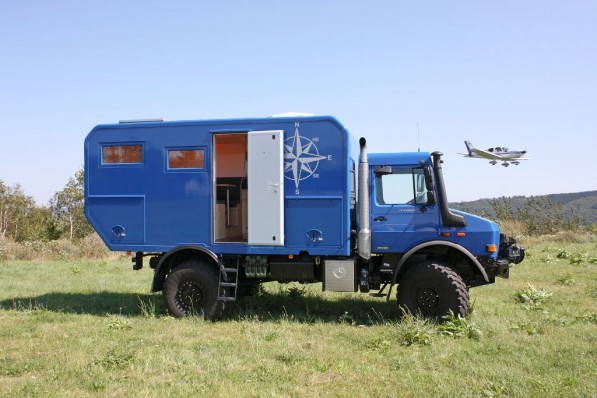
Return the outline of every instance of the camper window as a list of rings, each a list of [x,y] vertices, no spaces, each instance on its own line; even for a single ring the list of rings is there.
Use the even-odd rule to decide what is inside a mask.
[[[116,164],[139,163],[143,162],[143,145],[104,145],[102,148],[102,164]]]
[[[203,149],[168,149],[168,169],[197,169],[204,168],[204,164],[205,158]]]

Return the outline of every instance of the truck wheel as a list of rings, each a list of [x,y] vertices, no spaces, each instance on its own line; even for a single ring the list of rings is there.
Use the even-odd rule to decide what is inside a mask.
[[[165,281],[163,288],[163,295],[164,301],[169,313],[176,317],[196,316],[202,314],[206,320],[216,321],[222,314],[224,307],[224,303],[217,300],[218,296],[218,277],[214,269],[204,262],[198,261],[189,261],[174,269],[168,276]]]
[[[438,320],[451,311],[455,315],[464,317],[468,310],[469,300],[468,289],[460,276],[446,265],[429,262],[415,265],[408,269],[399,281],[397,296],[398,303],[401,309],[413,314]]]

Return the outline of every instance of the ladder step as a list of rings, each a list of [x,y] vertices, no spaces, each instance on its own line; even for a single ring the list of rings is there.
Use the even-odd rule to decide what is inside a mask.
[[[238,284],[240,261],[240,256],[236,260],[236,267],[231,269],[230,265],[227,267],[223,266],[223,262],[221,262],[223,268],[220,268],[218,288],[219,293],[218,296],[218,301],[227,302],[236,301],[236,297],[238,288]],[[222,289],[227,288],[229,289]]]
[[[236,298],[234,297],[229,297],[221,296],[223,297],[218,297],[218,301],[222,301],[229,302],[236,301]]]

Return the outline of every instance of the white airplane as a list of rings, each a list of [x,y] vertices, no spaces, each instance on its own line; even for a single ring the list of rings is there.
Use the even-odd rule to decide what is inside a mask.
[[[476,158],[489,159],[491,164],[494,165],[501,161],[504,167],[507,167],[511,164],[519,165],[520,160],[529,160],[529,158],[522,157],[528,152],[525,150],[510,150],[505,147],[495,147],[484,150],[475,148],[469,141],[464,141],[468,151],[468,154],[461,154],[464,156],[470,158]]]

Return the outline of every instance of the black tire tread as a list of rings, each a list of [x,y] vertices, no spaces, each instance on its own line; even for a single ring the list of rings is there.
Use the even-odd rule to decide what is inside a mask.
[[[407,284],[409,279],[416,279],[419,273],[431,273],[439,278],[443,278],[452,287],[456,300],[458,304],[457,308],[450,308],[453,312],[455,317],[459,315],[463,317],[468,313],[469,303],[469,297],[468,288],[458,273],[448,266],[441,263],[427,262],[411,266],[399,280]],[[401,288],[399,283],[399,287],[396,295],[400,306],[405,310],[414,314],[427,316],[411,304],[409,306],[409,300],[404,297],[404,295],[410,293],[408,285]],[[445,314],[439,316],[432,316],[430,317],[440,318]],[[404,293],[405,290],[409,293]]]
[[[221,317],[226,303],[217,300],[218,276],[215,268],[202,261],[188,261],[173,269],[164,282],[163,296],[166,307],[170,315],[177,317],[183,317],[193,315],[191,314],[186,314],[179,308],[172,308],[173,303],[170,303],[169,297],[170,293],[171,285],[177,285],[180,279],[188,275],[204,274],[208,278],[215,284],[215,297],[212,298],[211,308],[204,308],[203,315],[206,320],[215,321]]]

